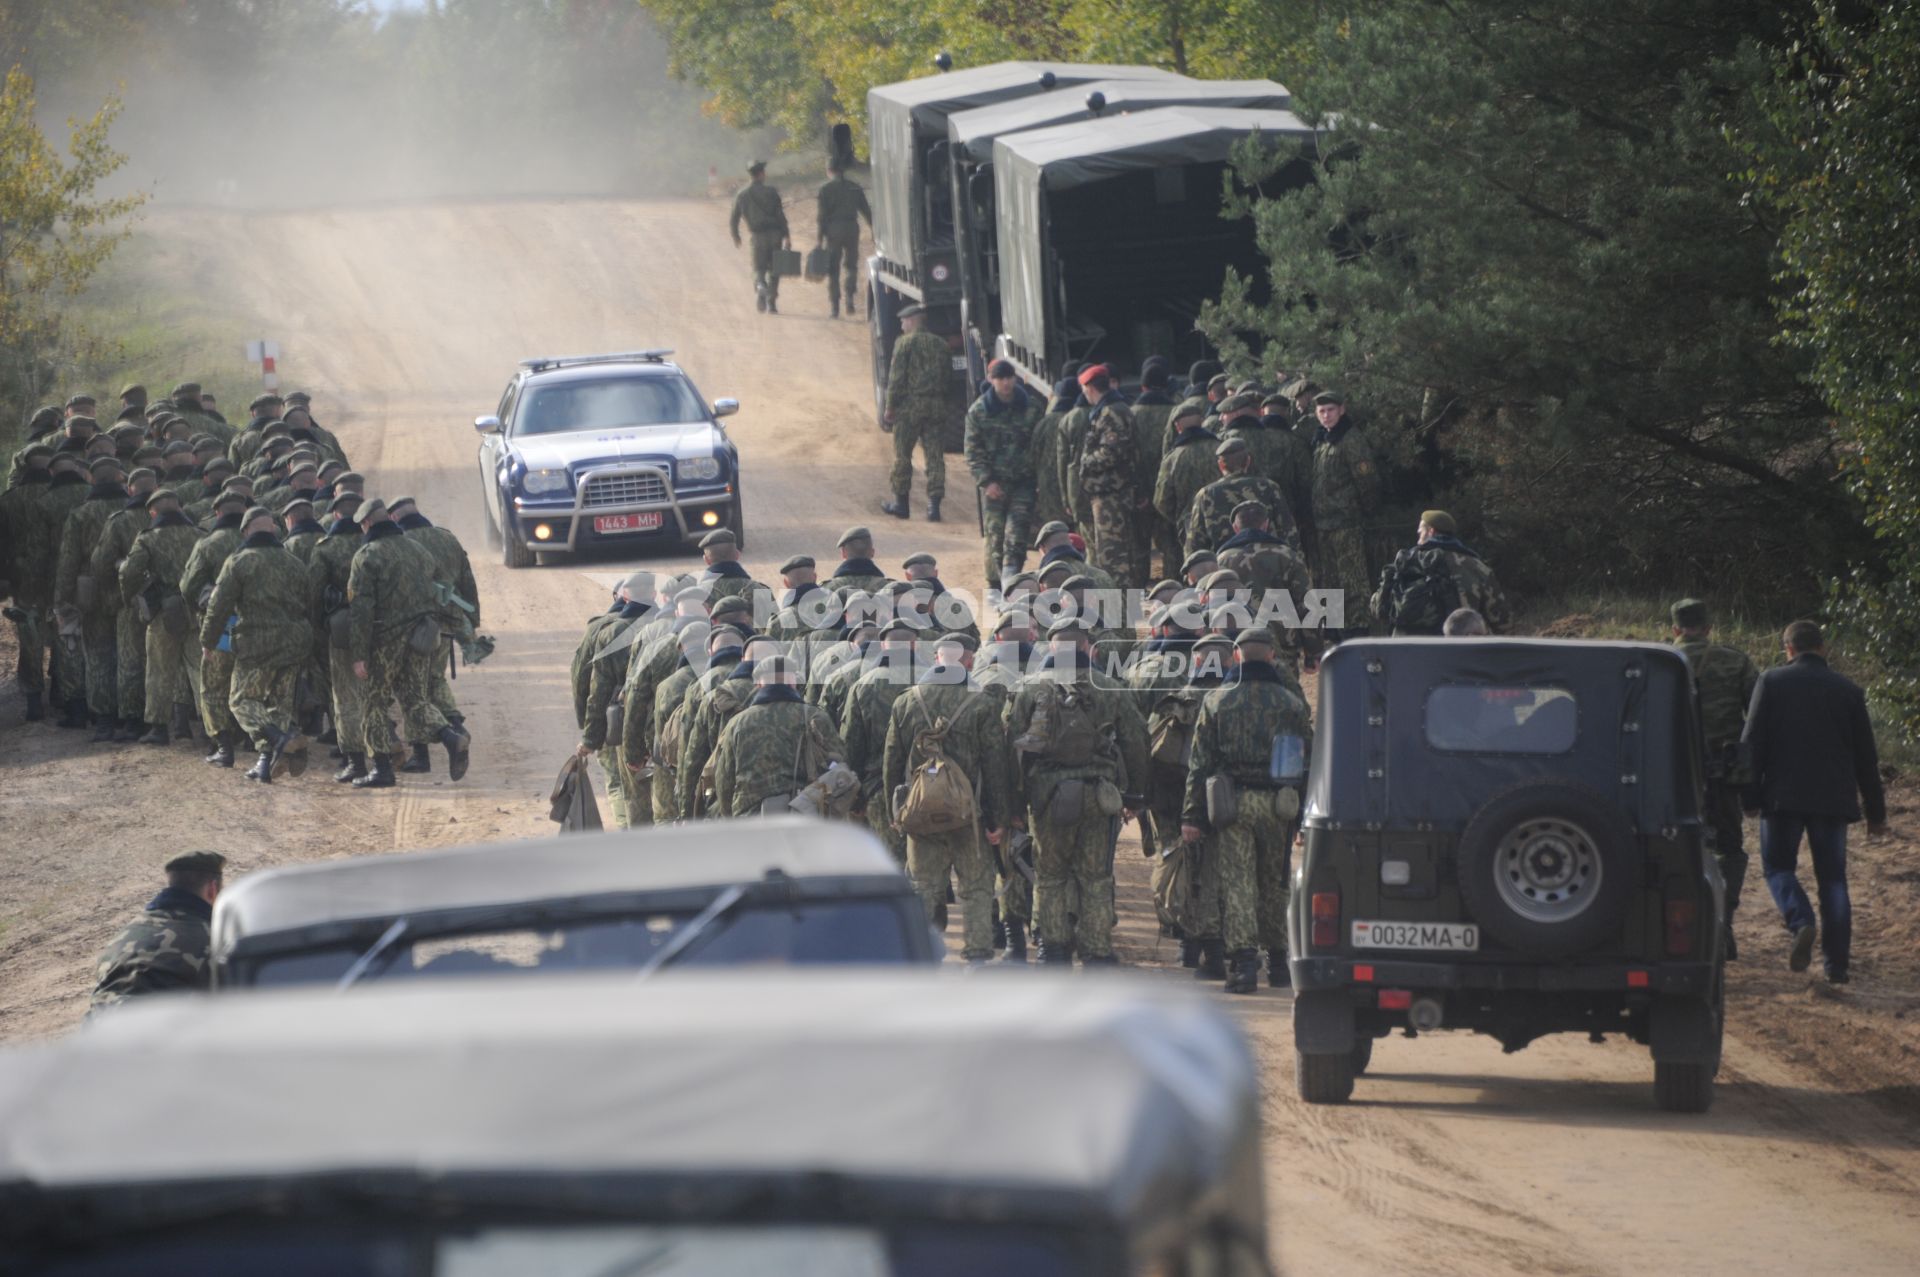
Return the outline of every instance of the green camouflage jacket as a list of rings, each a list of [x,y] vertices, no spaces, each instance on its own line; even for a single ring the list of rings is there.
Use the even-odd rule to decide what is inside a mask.
[[[1290,517],[1294,522],[1293,505],[1299,494],[1311,488],[1303,473],[1301,448],[1288,429],[1270,423],[1268,418],[1246,417],[1237,420],[1221,432],[1222,439],[1239,437],[1247,442],[1253,454],[1252,473],[1272,481],[1285,496]]]
[[[594,627],[594,646],[584,665],[589,694],[580,709],[582,732],[581,743],[594,750],[605,748],[608,743],[607,713],[617,695],[623,692],[627,667],[625,640],[636,626],[644,623],[645,617],[630,618],[616,615],[611,618],[611,623]]]
[[[635,650],[628,668],[628,676],[621,692],[623,700],[623,747],[630,765],[645,762],[653,742],[648,734],[653,721],[658,690],[680,664],[684,649],[693,649],[686,653],[703,667],[707,629],[704,622],[695,621],[664,629]]]
[[[1281,681],[1271,666],[1244,667],[1223,686],[1208,692],[1194,726],[1181,820],[1207,830],[1205,783],[1212,776],[1228,775],[1239,785],[1276,788],[1270,768],[1275,737],[1286,734],[1301,736],[1305,758],[1310,756],[1312,724],[1306,702]]]
[[[869,811],[886,811],[882,785],[885,751],[892,707],[911,687],[911,657],[901,657],[897,665],[877,664],[852,683],[839,719],[841,737],[847,750],[847,762],[858,774]]]
[[[1135,427],[1135,491],[1144,497],[1150,497],[1156,485],[1160,462],[1165,450],[1168,423],[1175,405],[1170,401],[1161,403],[1164,396],[1154,395],[1151,400],[1144,394],[1129,408]]]
[[[350,565],[347,592],[351,630],[349,652],[355,662],[370,661],[376,650],[406,642],[408,633],[419,621],[438,612],[431,561],[418,546],[409,542],[399,528],[389,522],[370,529],[372,536],[357,549]]]
[[[1034,429],[1044,416],[1044,405],[1037,396],[1020,386],[1012,403],[1001,404],[996,393],[990,389],[970,405],[965,418],[964,452],[967,464],[977,484],[983,488],[992,481],[1012,490],[1025,490],[1034,487],[1033,444]]]
[[[148,603],[155,605],[168,594],[179,592],[190,559],[205,534],[181,516],[181,521],[148,527],[136,537],[119,572],[119,586],[122,602],[130,607],[138,596],[151,590]]]
[[[251,537],[223,564],[199,634],[203,649],[216,647],[228,616],[238,616],[231,643],[235,659],[253,665],[278,666],[307,661],[311,657],[313,637],[307,614],[308,586],[306,567],[269,533]]]
[[[1251,472],[1220,477],[1196,494],[1185,529],[1184,550],[1187,555],[1199,550],[1214,550],[1234,535],[1231,511],[1242,502],[1255,499],[1265,505],[1271,514],[1269,530],[1292,546],[1298,548],[1299,537],[1285,493],[1272,481]]]
[[[1145,793],[1150,785],[1145,723],[1133,699],[1121,683],[1095,671],[1079,670],[1070,684],[1061,684],[1051,670],[1040,670],[1023,678],[1005,710],[1005,728],[1012,740],[1027,733],[1037,711],[1043,711],[1048,700],[1069,690],[1078,697],[1100,734],[1110,742],[1104,755],[1084,764],[1069,765],[1055,761],[1042,752],[1021,752],[1012,772],[1010,801],[1013,811],[1040,811],[1048,805],[1059,782],[1068,779],[1107,779],[1125,793]]]
[[[982,828],[999,829],[1007,827],[1008,749],[1002,718],[1004,698],[1002,692],[985,690],[968,680],[940,681],[938,674],[896,698],[890,710],[883,756],[881,793],[889,804],[893,793],[927,757],[919,743],[942,720],[949,726],[941,746],[945,756],[971,780],[980,809]],[[954,669],[946,677],[966,672]]]
[[[793,794],[816,779],[816,775],[802,775],[809,730],[823,743],[827,758],[846,766],[846,749],[826,712],[799,699],[792,689],[768,689],[762,691],[724,727],[714,754],[715,814],[733,817],[757,815],[767,797]]]
[[[695,683],[701,671],[690,663],[679,665],[659,686],[654,701],[651,721],[645,729],[649,747],[646,755],[654,764],[653,793],[658,806],[664,793],[667,797],[666,805],[678,819],[691,817],[691,810],[679,804],[679,766],[685,749],[677,749],[669,759],[663,750],[663,739],[674,713],[684,708],[690,713],[692,706],[686,704],[688,691]],[[682,715],[682,746],[686,715]]]
[[[128,498],[124,489],[116,486],[110,490],[96,489],[68,514],[62,529],[58,558],[54,599],[56,604],[76,604],[78,578],[91,575],[94,552],[109,518],[125,509]],[[105,580],[95,580],[93,595],[95,602],[88,612],[90,618],[110,617],[117,608],[117,594]]]
[[[1065,413],[1047,411],[1037,419],[1032,432],[1029,457],[1035,489],[1034,526],[1038,527],[1053,521],[1068,521],[1070,516],[1061,482],[1060,452]]]
[[[1078,471],[1080,487],[1087,497],[1117,500],[1132,506],[1138,465],[1137,427],[1129,406],[1115,396],[1104,402],[1090,415],[1088,426],[1081,443]]]
[[[345,606],[352,562],[361,544],[361,536],[356,526],[349,530],[327,533],[312,547],[307,556],[308,614],[310,622],[316,626],[325,626],[331,613]]]
[[[151,524],[148,514],[143,505],[131,504],[109,517],[96,544],[90,565],[90,571],[96,582],[96,590],[110,596],[116,611],[124,601],[119,582],[121,570],[135,540]]]
[[[1710,778],[1731,778],[1740,783],[1745,777],[1733,775],[1741,769],[1732,760],[1744,730],[1747,711],[1759,676],[1755,663],[1743,651],[1702,638],[1682,638],[1675,643],[1688,661],[1697,689]]]
[[[407,528],[406,536],[427,551],[434,564],[435,578],[446,584],[472,607],[471,612],[452,604],[446,606],[459,610],[476,629],[481,624],[479,592],[469,556],[457,537],[450,529],[431,524]]]
[[[210,593],[224,564],[240,545],[242,537],[235,519],[232,526],[217,527],[206,532],[194,547],[181,576],[180,588],[191,614],[197,619],[203,610],[201,596]]]
[[[886,409],[893,414],[896,427],[916,424],[923,429],[939,428],[948,413],[952,378],[952,358],[946,339],[923,329],[899,338],[894,346],[889,369],[886,398]],[[934,437],[931,441],[936,448],[940,441]]]
[[[1385,463],[1365,434],[1345,420],[1332,433],[1315,426],[1311,484],[1311,517],[1316,530],[1339,530],[1370,527],[1379,520],[1385,500]]]
[[[211,981],[210,944],[210,908],[199,896],[169,887],[153,899],[141,916],[120,932],[103,950],[95,965],[96,982],[90,1007],[96,1010],[139,995],[208,988]]]
[[[1190,512],[1199,493],[1221,477],[1214,453],[1219,441],[1209,430],[1195,429],[1178,434],[1161,459],[1153,493],[1153,503],[1156,511],[1176,529],[1184,534]]]
[[[752,696],[753,684],[743,677],[735,678],[741,657],[736,653],[715,657],[708,668],[698,674],[679,696],[683,715],[680,756],[674,784],[676,805],[682,814],[690,817],[698,808],[701,795],[700,779],[716,748],[721,732]],[[657,701],[656,713],[665,708],[670,716],[674,706],[664,701]]]
[[[1458,599],[1454,606],[1470,608],[1480,613],[1494,635],[1509,629],[1511,618],[1504,595],[1490,566],[1461,544],[1446,545],[1430,542],[1400,550],[1392,564],[1382,571],[1382,583],[1368,603],[1374,614],[1384,619],[1391,615],[1395,634],[1439,634],[1445,615],[1417,618],[1406,614],[1405,591],[1406,583],[1424,576],[1450,576]]]

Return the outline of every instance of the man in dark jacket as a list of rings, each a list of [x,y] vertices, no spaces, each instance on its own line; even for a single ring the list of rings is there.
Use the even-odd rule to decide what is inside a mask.
[[[157,993],[205,989],[211,984],[210,927],[213,906],[223,883],[225,856],[213,851],[197,851],[173,857],[165,864],[167,886],[147,904],[141,916],[121,931],[97,958],[91,1008],[95,1011],[133,997]]]
[[[1803,972],[1810,964],[1815,935],[1814,910],[1796,875],[1798,851],[1803,831],[1810,847],[1819,898],[1820,932],[1827,976],[1832,983],[1847,983],[1852,912],[1846,879],[1846,826],[1865,817],[1870,838],[1885,833],[1886,809],[1876,750],[1863,693],[1856,684],[1828,668],[1821,629],[1811,621],[1795,621],[1784,633],[1788,665],[1764,672],[1755,687],[1742,740],[1750,756],[1753,779],[1746,796],[1746,810],[1762,812],[1761,858],[1767,884],[1793,937],[1790,969]]]

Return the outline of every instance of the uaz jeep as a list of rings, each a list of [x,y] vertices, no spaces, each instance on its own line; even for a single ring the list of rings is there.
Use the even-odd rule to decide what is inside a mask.
[[[1368,1064],[1375,1037],[1456,1027],[1490,1035],[1511,1052],[1553,1032],[1619,1033],[1652,1048],[1656,1101],[1672,1111],[1705,1111],[1720,1062],[1723,1015],[1722,883],[1702,819],[1702,746],[1688,664],[1676,650],[1650,644],[1538,640],[1388,639],[1343,643],[1321,664],[1318,726],[1289,912],[1298,1090],[1309,1103],[1343,1103]]]

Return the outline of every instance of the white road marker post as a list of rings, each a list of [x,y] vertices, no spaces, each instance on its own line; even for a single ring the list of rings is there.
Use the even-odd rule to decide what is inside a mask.
[[[277,390],[278,384],[276,362],[280,352],[277,342],[263,339],[246,342],[246,358],[251,362],[256,362],[261,366],[262,384],[264,389],[270,391]]]

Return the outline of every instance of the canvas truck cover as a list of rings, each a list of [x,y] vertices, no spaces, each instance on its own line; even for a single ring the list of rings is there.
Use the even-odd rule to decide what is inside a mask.
[[[1055,91],[1085,83],[1115,79],[1182,80],[1171,72],[1140,66],[1010,61],[902,81],[869,90],[869,157],[873,172],[873,232],[878,253],[891,261],[913,263],[919,179],[914,141],[916,129],[923,135],[945,137],[947,117],[954,113],[1043,92],[1041,77],[1050,72],[1055,78]]]
[[[1180,106],[1005,134],[994,142],[998,241],[1002,274],[1003,327],[1015,344],[1035,351],[1046,349],[1046,201],[1049,194],[1139,170],[1228,160],[1235,145],[1256,132],[1286,147],[1315,136],[1316,130],[1290,112]]]
[[[948,119],[948,135],[955,148],[974,163],[990,163],[995,139],[1004,134],[1172,106],[1200,106],[1265,110],[1290,110],[1291,94],[1277,82],[1263,79],[1222,81],[1149,79],[1096,81],[1074,86],[1071,93],[1057,91],[1036,97],[1023,98],[956,113]],[[1106,100],[1099,117],[1087,106],[1087,98],[1098,91]]]
[[[985,972],[960,980],[934,972],[821,974],[753,970],[637,985],[629,976],[375,987],[349,999],[321,990],[140,999],[58,1041],[0,1050],[0,1252],[67,1217],[122,1229],[199,1220],[211,1193],[229,1219],[256,1214],[296,1223],[307,1210],[338,1212],[353,1190],[432,1196],[446,1218],[594,1203],[611,1219],[692,1221],[848,1211],[853,1219],[1042,1220],[1140,1233],[1198,1213],[1246,1229],[1254,1254],[1265,1252],[1259,1145],[1260,1109],[1252,1056],[1231,1016],[1195,992],[1128,977],[1071,979]],[[182,1097],[205,1098],[183,1133]]]

